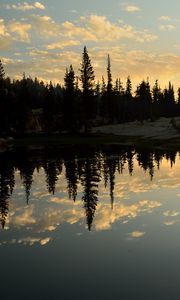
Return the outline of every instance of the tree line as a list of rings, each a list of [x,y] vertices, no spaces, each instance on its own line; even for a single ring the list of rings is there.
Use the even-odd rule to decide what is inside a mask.
[[[56,193],[56,188],[60,180],[66,180],[66,189],[70,199],[75,202],[77,197],[81,196],[83,206],[85,213],[87,226],[89,230],[91,229],[96,210],[98,203],[99,186],[102,181],[105,187],[108,191],[109,195],[110,204],[113,209],[115,187],[117,174],[123,174],[124,170],[128,170],[130,177],[133,173],[134,167],[134,162],[137,161],[139,167],[149,174],[150,180],[152,180],[156,169],[159,169],[163,158],[170,162],[171,168],[175,163],[176,157],[179,153],[175,151],[133,149],[132,147],[112,146],[105,145],[100,147],[96,146],[86,147],[76,146],[72,147],[50,148],[39,149],[39,153],[24,148],[16,148],[12,151],[3,153],[0,157],[0,222],[3,228],[4,228],[9,211],[9,202],[15,187],[15,180],[18,173],[24,188],[24,197],[28,204],[31,200],[31,189],[34,178],[34,173],[43,169],[45,176],[46,186],[48,193],[52,195]]]
[[[161,89],[157,79],[151,89],[149,80],[142,80],[133,93],[132,88],[132,84],[130,76],[128,76],[124,87],[119,77],[114,82],[112,78],[110,56],[107,57],[107,82],[102,76],[102,81],[96,82],[93,68],[86,46],[84,48],[78,76],[76,75],[72,65],[67,68],[64,77],[64,85],[50,83],[46,84],[42,81],[28,77],[24,73],[21,80],[12,80],[5,76],[4,67],[0,60],[0,134],[23,134],[29,132],[62,132],[64,131],[74,133],[82,131],[88,133],[92,126],[108,124],[115,124],[123,122],[138,120],[142,122],[146,119],[154,120],[160,117],[172,117],[180,115],[180,88],[178,88],[176,100],[173,84],[170,81],[167,88]]]

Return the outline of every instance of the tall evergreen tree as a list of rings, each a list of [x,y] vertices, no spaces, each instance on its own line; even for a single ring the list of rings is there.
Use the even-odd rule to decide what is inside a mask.
[[[87,133],[90,126],[90,122],[91,122],[95,114],[95,110],[94,91],[94,79],[95,79],[93,67],[92,67],[88,52],[86,46],[84,46],[84,50],[82,56],[82,61],[80,71],[80,78],[82,85],[82,102],[83,114],[82,118],[83,124],[85,128],[85,133]]]
[[[128,76],[127,79],[126,83],[126,87],[125,94],[127,99],[131,101],[132,99],[132,84],[130,76]]]
[[[9,110],[7,102],[7,95],[8,93],[6,88],[5,87],[5,73],[3,65],[0,59],[0,132],[6,132],[8,131],[9,123],[8,125]]]
[[[111,67],[110,56],[108,53],[107,62],[107,93],[110,94],[112,93],[112,80]]]
[[[64,95],[63,112],[63,116],[65,129],[67,129],[71,131],[73,131],[76,129],[75,118],[75,74],[72,65],[70,65],[69,69],[70,70],[66,69],[66,73],[64,79],[64,84],[65,88]]]
[[[3,86],[3,85],[5,77],[5,73],[3,65],[1,59],[0,61],[0,90]]]
[[[111,66],[110,56],[108,53],[107,62],[107,90],[106,95],[107,99],[105,103],[105,104],[107,103],[108,118],[110,123],[113,123],[115,119],[115,116],[117,111],[116,98],[114,97],[112,81]]]

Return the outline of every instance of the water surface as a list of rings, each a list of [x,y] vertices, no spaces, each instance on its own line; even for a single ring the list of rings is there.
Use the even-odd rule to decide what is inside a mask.
[[[20,148],[0,155],[0,247],[1,269],[0,278],[2,299],[8,300],[15,299],[50,299],[55,300],[88,299],[125,299],[152,300],[167,299],[175,300],[180,298],[180,161],[178,152],[173,152],[142,150],[111,145],[98,147],[86,146],[51,148]]]

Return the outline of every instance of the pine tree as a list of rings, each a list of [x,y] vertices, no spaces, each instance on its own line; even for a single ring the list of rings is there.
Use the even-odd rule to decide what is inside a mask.
[[[132,100],[132,83],[129,75],[127,78],[126,84],[126,88],[125,93],[126,97],[128,100]]]
[[[72,94],[74,93],[75,85],[75,75],[72,65],[70,65],[69,70],[66,68],[66,73],[64,79],[65,87],[65,91]]]
[[[108,53],[107,64],[107,92],[109,96],[112,92],[112,80],[111,67],[110,56]]]
[[[158,80],[156,80],[154,85],[152,89],[152,97],[153,103],[157,103],[160,99],[160,88],[158,82]]]
[[[115,118],[115,114],[117,111],[117,109],[115,101],[115,97],[114,97],[112,81],[111,66],[110,56],[108,53],[107,62],[107,90],[106,94],[107,98],[107,104],[108,118],[110,123],[113,123]]]
[[[2,64],[2,62],[0,59],[0,89],[3,88],[4,79],[5,77],[5,73],[4,68]]]
[[[94,79],[95,79],[93,67],[92,67],[88,52],[86,47],[85,45],[84,50],[82,56],[82,61],[80,71],[80,78],[82,85],[82,122],[84,126],[85,130],[84,129],[85,133],[88,133],[89,127],[91,126],[90,124],[95,114],[95,110],[94,91]]]
[[[92,67],[88,52],[86,46],[84,46],[84,50],[82,56],[82,61],[80,71],[81,75],[80,77],[82,85],[83,96],[88,97],[93,95],[94,79],[95,79],[93,67]]]
[[[180,104],[180,88],[178,88],[178,93],[177,91],[178,95],[178,99],[177,102],[179,106]]]
[[[76,129],[75,114],[75,74],[72,65],[70,65],[69,69],[70,70],[66,69],[66,73],[64,79],[64,88],[65,86],[64,94],[63,113],[63,115],[64,121],[63,121],[65,128],[71,131],[73,131]]]

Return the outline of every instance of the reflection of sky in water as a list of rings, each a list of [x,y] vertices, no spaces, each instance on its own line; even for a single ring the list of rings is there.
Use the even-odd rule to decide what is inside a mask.
[[[11,299],[70,300],[78,299],[83,300],[135,299],[140,300],[178,300],[180,293],[179,283],[180,273],[180,213],[180,182],[179,178],[180,170],[180,160],[176,159],[176,164],[171,168],[170,163],[163,159],[159,170],[155,166],[155,174],[151,182],[149,173],[142,169],[134,159],[134,174],[130,176],[126,167],[121,175],[116,171],[115,181],[113,210],[111,201],[109,183],[105,189],[103,177],[99,184],[98,201],[91,230],[88,231],[85,211],[82,199],[83,193],[83,188],[79,182],[76,202],[69,200],[67,189],[67,183],[64,172],[59,176],[56,188],[56,193],[50,196],[47,191],[45,174],[43,169],[35,172],[28,206],[19,171],[15,177],[16,182],[13,194],[9,201],[9,213],[6,221],[5,230],[0,230],[1,284],[1,291],[2,299],[11,300]]]
[[[151,231],[155,223],[159,231],[164,226],[174,225],[178,226],[179,222],[180,201],[179,194],[180,180],[179,182],[180,163],[178,159],[172,169],[168,162],[164,159],[161,164],[160,170],[156,170],[153,180],[151,182],[149,174],[140,168],[135,161],[133,174],[131,177],[126,168],[121,175],[116,171],[114,195],[114,204],[112,209],[110,202],[109,188],[104,186],[103,179],[99,184],[98,202],[93,222],[92,230],[93,234],[98,231],[108,230],[117,231],[120,226],[124,229],[124,238],[130,239],[135,238],[144,238],[146,234],[150,237],[153,233]],[[41,168],[39,172],[35,171],[34,178],[31,190],[30,201],[26,206],[25,192],[20,179],[19,172],[16,172],[15,180],[16,184],[13,194],[10,200],[9,213],[6,223],[5,230],[0,238],[1,245],[8,243],[12,244],[17,243],[28,245],[32,245],[38,243],[43,246],[55,239],[62,234],[64,223],[75,227],[75,235],[89,234],[86,230],[86,218],[83,206],[82,197],[82,187],[80,183],[78,185],[78,193],[76,201],[69,199],[66,188],[67,184],[64,176],[64,172],[59,176],[56,188],[56,193],[50,196],[47,191],[44,172]],[[172,227],[172,235],[174,230]]]

